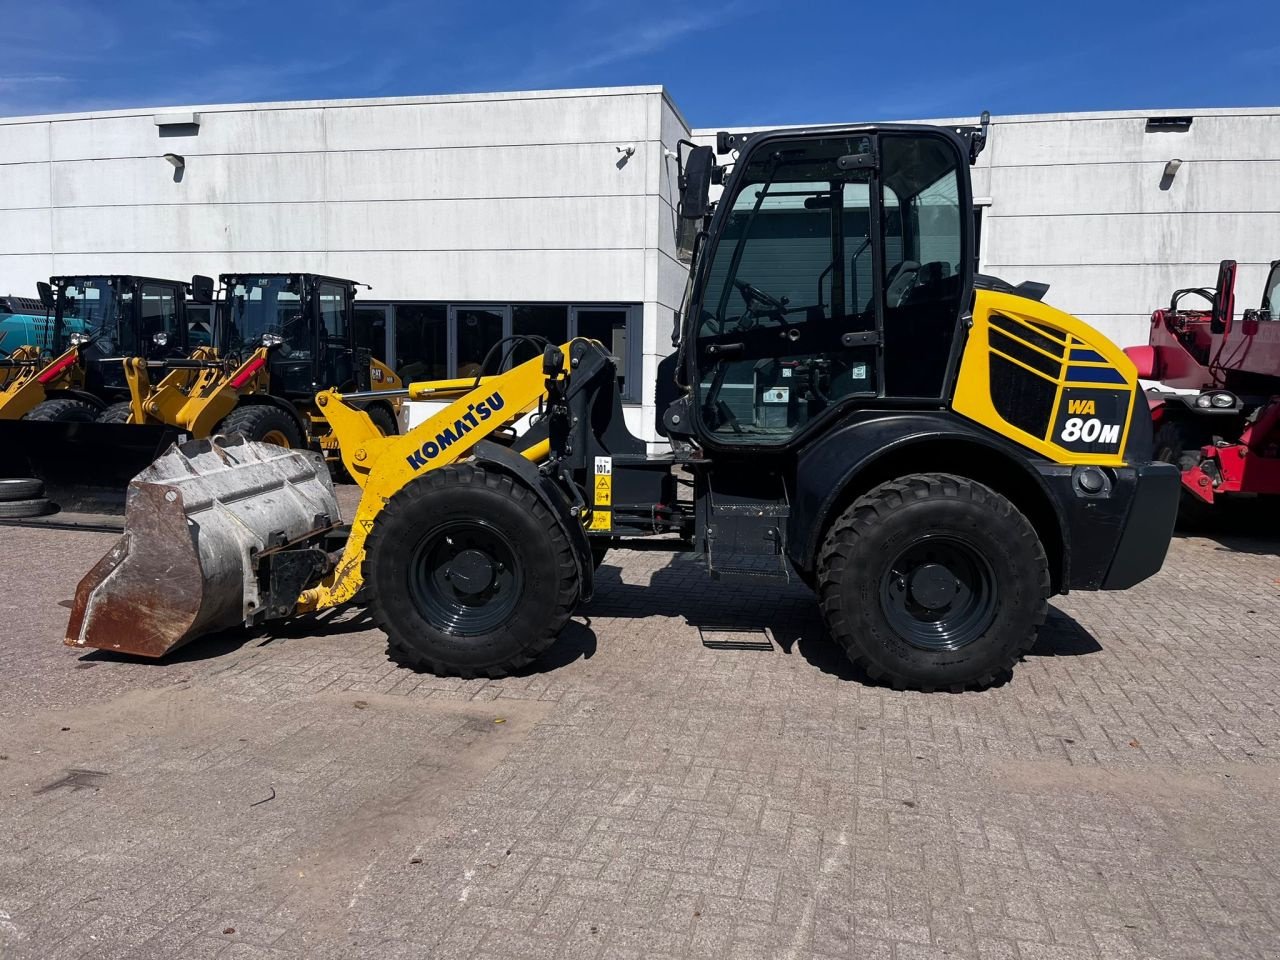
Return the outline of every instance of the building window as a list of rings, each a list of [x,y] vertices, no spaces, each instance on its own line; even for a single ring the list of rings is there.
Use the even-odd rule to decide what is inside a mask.
[[[503,339],[506,320],[506,311],[505,307],[485,306],[454,306],[456,377],[473,377],[483,372],[492,373],[497,371],[501,357],[497,356],[485,363],[490,351]]]
[[[448,306],[441,304],[400,304],[395,307],[394,327],[395,331],[395,349],[394,364],[398,376],[406,382],[447,379],[449,375],[448,332]]]
[[[633,399],[632,377],[628,376],[630,308],[624,307],[609,308],[575,307],[574,312],[574,336],[597,340],[608,349],[616,364],[619,385],[624,399]]]
[[[522,304],[512,307],[512,334],[542,337],[552,345],[560,345],[568,340],[569,320],[569,309],[566,305]],[[512,365],[532,359],[539,353],[532,343],[523,342],[516,344],[512,352]]]
[[[593,338],[604,344],[616,361],[623,400],[630,402],[640,401],[640,352],[631,345],[638,344],[640,307],[632,305],[572,304],[483,304],[399,303],[389,305],[393,354],[387,360],[405,382],[474,377],[496,342],[515,335],[537,336],[557,345],[577,336]],[[493,374],[505,356],[507,368],[534,358],[540,353],[531,343],[516,343],[504,346],[485,366],[485,374]],[[386,308],[365,303],[360,308],[382,310]]]

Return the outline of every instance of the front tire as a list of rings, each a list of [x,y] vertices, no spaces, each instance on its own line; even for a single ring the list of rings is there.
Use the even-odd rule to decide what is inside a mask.
[[[910,475],[878,486],[854,502],[830,527],[819,556],[818,589],[823,615],[832,636],[870,677],[921,690],[983,688],[1008,676],[1014,664],[1029,650],[1046,615],[1050,584],[1046,554],[1033,526],[1006,498],[982,484],[951,474]]]
[[[49,422],[93,423],[99,411],[87,402],[70,398],[57,398],[43,401],[25,415],[24,419],[28,420]]]
[[[304,446],[303,438],[296,421],[285,411],[268,404],[248,404],[237,407],[216,426],[214,432],[218,434],[240,433],[248,440],[275,444],[290,449],[298,449]]]
[[[552,513],[535,493],[513,478],[468,463],[435,469],[407,485],[388,500],[368,537],[363,572],[372,617],[387,634],[392,658],[405,665],[437,674],[466,677],[501,676],[525,666],[549,648],[571,615],[580,594],[574,549]]]
[[[132,412],[132,405],[130,401],[122,401],[108,405],[96,418],[97,423],[128,424]]]

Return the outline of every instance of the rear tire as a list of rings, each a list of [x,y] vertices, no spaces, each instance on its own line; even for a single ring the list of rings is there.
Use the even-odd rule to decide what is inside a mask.
[[[819,556],[818,585],[822,611],[831,635],[870,677],[921,690],[983,688],[1008,676],[1016,662],[1029,650],[1046,615],[1051,581],[1045,552],[1033,526],[1006,498],[980,483],[951,474],[910,475],[878,486],[853,503],[829,528]]]
[[[130,401],[121,401],[108,406],[97,415],[96,421],[100,423],[125,424],[129,422],[132,406]]]
[[[298,449],[304,446],[303,439],[297,423],[291,415],[275,406],[264,404],[248,404],[237,407],[216,426],[215,433],[224,434],[240,433],[250,441],[271,443],[290,449]]]
[[[398,422],[392,412],[382,405],[375,405],[365,409],[373,424],[384,437],[398,435]]]
[[[34,478],[1,478],[0,483],[0,503],[9,503],[42,497],[44,491],[44,484],[42,480]]]
[[[535,493],[511,477],[468,464],[436,468],[407,485],[388,500],[368,537],[363,572],[372,618],[387,633],[392,658],[415,669],[467,678],[502,676],[527,665],[550,647],[570,617],[580,595],[574,548],[550,511]]]
[[[42,402],[25,415],[24,419],[34,421],[88,423],[94,422],[98,414],[99,410],[87,402],[70,398],[57,398]]]

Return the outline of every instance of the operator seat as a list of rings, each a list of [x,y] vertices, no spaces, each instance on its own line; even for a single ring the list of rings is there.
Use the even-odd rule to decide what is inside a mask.
[[[885,303],[889,308],[901,305],[904,296],[914,285],[921,265],[918,261],[905,260],[891,268],[886,278]]]

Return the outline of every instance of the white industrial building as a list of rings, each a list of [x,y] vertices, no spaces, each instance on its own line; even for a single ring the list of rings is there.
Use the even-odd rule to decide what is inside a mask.
[[[671,320],[684,288],[685,269],[676,256],[674,201],[677,140],[708,138],[715,130],[691,130],[663,88],[655,86],[365,100],[207,106],[0,119],[0,293],[32,295],[37,281],[56,274],[123,273],[175,278],[229,272],[320,272],[368,283],[360,298],[365,333],[398,368],[420,378],[470,371],[492,341],[508,332],[533,332],[555,337],[583,333],[611,342],[622,363],[631,428],[651,437],[656,362],[669,351]],[[1223,257],[1240,261],[1238,300],[1252,306],[1260,294],[1267,261],[1280,256],[1280,107],[1230,110],[1172,110],[993,117],[989,142],[974,171],[980,268],[1015,282],[1028,278],[1051,283],[1049,301],[1092,322],[1122,344],[1145,341],[1147,316],[1176,287],[1211,285]]]

